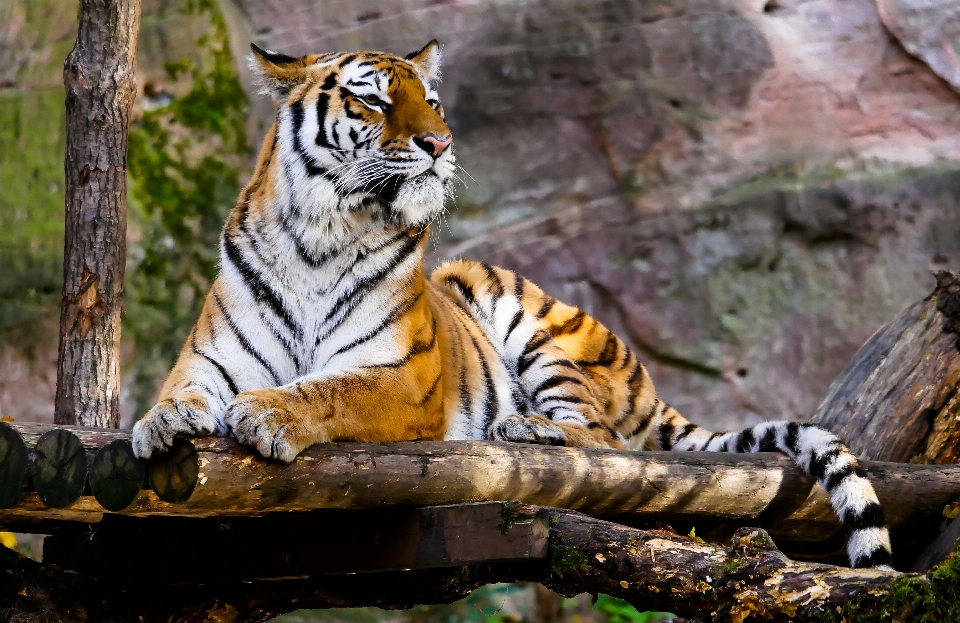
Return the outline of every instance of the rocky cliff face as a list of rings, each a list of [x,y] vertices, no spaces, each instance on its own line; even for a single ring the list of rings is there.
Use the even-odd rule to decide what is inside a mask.
[[[471,174],[439,235],[438,257],[476,257],[519,270],[557,296],[581,306],[616,329],[644,355],[661,392],[689,415],[722,427],[765,418],[799,417],[813,409],[827,384],[874,329],[933,287],[928,268],[960,264],[960,102],[948,42],[957,22],[952,3],[875,0],[632,0],[589,2],[573,0],[374,1],[225,0],[237,26],[262,46],[294,54],[370,47],[404,54],[436,36],[444,45],[443,94],[460,160]]]

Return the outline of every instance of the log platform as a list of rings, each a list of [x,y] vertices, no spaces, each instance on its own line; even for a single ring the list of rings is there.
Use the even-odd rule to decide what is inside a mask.
[[[74,534],[102,530],[149,530],[189,532],[212,524],[188,520],[260,517],[259,529],[280,533],[311,522],[370,526],[369,511],[407,511],[412,508],[505,501],[567,509],[637,527],[669,526],[683,534],[694,528],[699,537],[725,542],[738,527],[751,526],[766,528],[785,553],[800,559],[845,564],[844,536],[822,488],[781,455],[594,450],[487,442],[415,442],[388,444],[335,443],[311,448],[290,465],[266,461],[227,437],[179,441],[176,450],[145,466],[130,453],[128,431],[34,424],[3,424],[0,439],[10,439],[13,449],[21,439],[29,454],[11,452],[28,463],[25,478],[12,460],[0,473],[0,480],[22,478],[20,498],[0,511],[0,529],[47,534]],[[960,467],[865,462],[891,526],[898,563],[907,568],[936,537],[944,508],[960,494]],[[61,494],[52,501],[40,489],[44,481],[81,495]],[[91,469],[84,475],[77,466],[77,448],[81,448]],[[0,493],[13,485],[0,481]],[[362,511],[354,520],[343,518]]]

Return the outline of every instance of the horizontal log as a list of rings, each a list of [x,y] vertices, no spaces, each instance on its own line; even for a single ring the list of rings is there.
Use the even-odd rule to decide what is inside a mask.
[[[264,621],[294,609],[363,606],[403,608],[421,604],[450,602],[489,582],[538,581],[564,594],[601,592],[628,600],[640,609],[669,611],[694,620],[721,623],[760,620],[785,622],[840,621],[842,606],[850,616],[888,612],[884,620],[946,620],[958,607],[955,587],[948,578],[908,576],[894,572],[849,569],[787,560],[775,547],[771,538],[762,530],[741,528],[727,547],[708,544],[664,530],[640,530],[599,520],[573,511],[513,504],[507,506],[511,525],[537,521],[548,529],[546,557],[507,563],[468,565],[449,568],[317,577],[311,579],[213,583],[204,585],[121,587],[69,573],[56,582],[48,577],[59,572],[0,550],[0,573],[12,578],[0,587],[0,607],[10,612],[28,607],[80,622],[87,611],[91,620],[138,620],[144,623],[213,620],[224,623]],[[906,577],[911,583],[909,592],[891,593],[892,584]],[[136,569],[155,563],[150,559]],[[176,559],[178,550],[166,554]]]
[[[777,540],[818,541],[836,534],[839,528],[824,492],[786,457],[775,454],[732,454],[595,450],[488,442],[410,442],[390,444],[334,443],[311,448],[290,465],[267,462],[229,438],[194,439],[199,459],[198,486],[188,501],[177,504],[163,502],[151,490],[143,490],[123,514],[197,517],[250,515],[329,508],[372,509],[508,500],[578,510],[594,516],[629,521],[649,520],[687,522],[700,526],[725,522],[769,526]],[[866,462],[865,467],[872,478],[891,526],[924,521],[936,527],[943,506],[960,494],[960,466],[929,466]],[[0,528],[47,533],[60,527],[75,530],[77,523],[98,523],[105,512],[90,495],[65,510],[45,507],[35,493],[26,493],[16,507],[0,510]],[[91,457],[101,447],[117,439],[129,439],[129,432],[65,426],[77,435]],[[15,424],[30,448],[51,426],[39,424]]]
[[[50,536],[44,540],[43,563],[78,572],[88,579],[115,587],[241,581],[463,566],[485,563],[507,563],[546,558],[547,552],[547,525],[542,518],[514,514],[511,505],[504,503],[472,504],[378,511],[326,510],[308,513],[287,514],[269,519],[248,517],[189,519],[170,517],[130,518],[117,515],[107,516],[91,534]]]

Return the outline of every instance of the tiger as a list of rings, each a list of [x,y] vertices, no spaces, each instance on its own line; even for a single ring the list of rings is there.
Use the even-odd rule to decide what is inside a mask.
[[[267,458],[289,463],[309,445],[336,441],[489,440],[587,448],[737,452],[776,451],[786,454],[827,491],[839,520],[849,532],[847,550],[852,567],[892,568],[890,539],[879,500],[857,458],[831,433],[810,425],[788,421],[764,422],[738,432],[711,432],[688,421],[658,396],[646,368],[623,340],[585,312],[558,300],[511,270],[463,259],[442,263],[427,278],[424,263],[430,225],[442,215],[458,174],[452,135],[437,91],[442,53],[436,40],[406,57],[367,51],[290,56],[251,45],[250,64],[262,93],[273,98],[277,115],[262,144],[254,171],[227,220],[220,239],[220,269],[155,405],[133,427],[133,450],[143,460],[169,449],[177,436],[230,435]]]

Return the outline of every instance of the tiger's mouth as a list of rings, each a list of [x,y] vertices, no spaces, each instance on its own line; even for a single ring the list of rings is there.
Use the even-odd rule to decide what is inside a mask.
[[[389,190],[389,196],[379,196],[384,204],[390,207],[391,213],[405,226],[424,226],[439,216],[443,211],[447,198],[453,196],[453,186],[451,181],[442,179],[432,168],[412,177],[402,177],[396,185]]]

